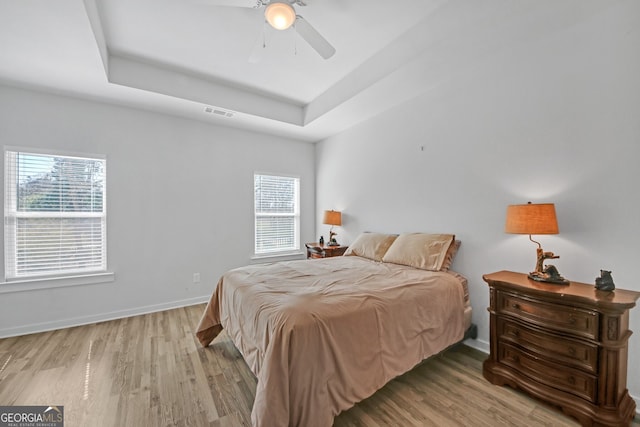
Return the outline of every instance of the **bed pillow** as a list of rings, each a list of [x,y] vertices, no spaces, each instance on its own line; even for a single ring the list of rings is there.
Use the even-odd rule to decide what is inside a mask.
[[[344,256],[354,255],[370,259],[380,262],[387,251],[397,237],[397,235],[374,233],[361,233],[358,237],[349,247],[344,254]]]
[[[447,271],[450,269],[454,259],[459,249],[461,244],[461,240],[454,240],[449,247],[446,253],[441,270],[442,271]]]
[[[433,271],[441,271],[448,250],[455,238],[452,234],[405,233],[398,236],[383,257],[381,261],[410,266],[416,268]]]

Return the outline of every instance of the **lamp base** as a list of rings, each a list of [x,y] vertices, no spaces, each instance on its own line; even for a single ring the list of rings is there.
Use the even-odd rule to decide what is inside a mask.
[[[565,285],[570,283],[570,281],[561,276],[555,266],[549,265],[541,272],[536,271],[529,273],[528,277],[534,281]]]

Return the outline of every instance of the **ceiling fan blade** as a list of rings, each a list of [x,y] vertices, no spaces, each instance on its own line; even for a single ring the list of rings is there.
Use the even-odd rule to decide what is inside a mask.
[[[301,37],[315,50],[325,59],[332,57],[335,54],[336,50],[324,37],[301,16],[298,15],[294,25],[296,30]]]

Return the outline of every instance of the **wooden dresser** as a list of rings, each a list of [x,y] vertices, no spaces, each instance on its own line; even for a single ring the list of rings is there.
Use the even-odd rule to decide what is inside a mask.
[[[567,414],[577,418],[583,426],[628,426],[635,413],[635,404],[626,387],[628,338],[633,333],[629,329],[629,310],[634,307],[640,293],[619,289],[612,292],[596,291],[594,285],[575,282],[565,285],[542,283],[531,280],[524,274],[506,271],[483,275],[490,288],[490,355],[483,365],[483,376],[493,384],[512,386],[559,407]]]
[[[348,246],[339,245],[335,246],[328,246],[330,245],[315,243],[306,243],[305,246],[306,246],[307,258],[322,258],[329,257],[342,256],[348,248]]]

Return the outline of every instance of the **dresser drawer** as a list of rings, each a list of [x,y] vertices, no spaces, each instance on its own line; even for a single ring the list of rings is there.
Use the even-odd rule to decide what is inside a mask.
[[[549,386],[572,394],[578,396],[591,402],[595,402],[596,398],[597,383],[596,376],[585,373],[576,369],[568,368],[531,355],[524,351],[505,343],[500,343],[498,350],[498,361],[504,365],[511,367],[520,373]],[[544,375],[539,374],[544,371]]]
[[[535,299],[525,297],[507,292],[498,292],[497,308],[498,314],[506,314],[543,327],[554,330],[569,333],[573,335],[595,340],[599,340],[599,314],[594,311],[556,304],[549,303]]]
[[[497,331],[501,341],[508,342],[521,347],[530,352],[565,365],[585,370],[592,373],[596,374],[598,370],[598,349],[597,345],[591,343],[545,333],[545,332],[532,329],[501,317],[497,322]]]

